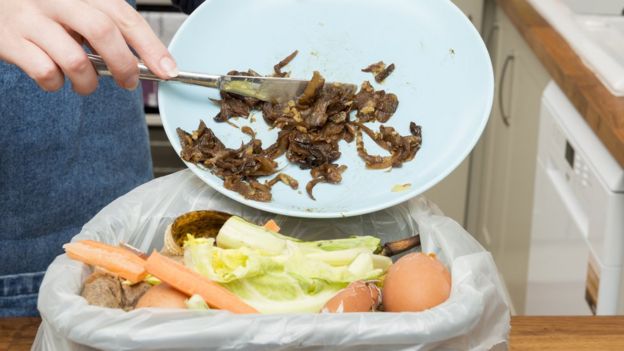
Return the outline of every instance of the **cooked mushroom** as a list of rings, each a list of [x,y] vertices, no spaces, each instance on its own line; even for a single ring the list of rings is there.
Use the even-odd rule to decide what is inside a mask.
[[[370,65],[365,68],[361,69],[362,72],[367,72],[375,74],[375,75],[383,71],[386,67],[385,63],[383,61],[379,61],[376,63],[374,63]]]
[[[357,116],[360,122],[378,121],[382,123],[386,123],[398,108],[398,99],[395,94],[387,93],[383,90],[375,91],[370,82],[366,81],[362,83],[360,90],[356,95],[354,101],[355,107],[358,111]]]
[[[271,187],[277,183],[277,182],[281,182],[287,185],[293,189],[295,191],[298,187],[298,181],[293,178],[290,176],[284,173],[279,173],[277,176],[265,183],[270,187]]]
[[[274,66],[274,76],[279,77],[287,77],[289,73],[283,72],[281,72],[281,69],[287,65],[295,58],[298,53],[298,50],[296,50],[279,62]]]
[[[393,63],[386,67],[385,63],[383,61],[379,61],[370,65],[362,70],[364,72],[368,72],[373,73],[376,82],[381,83],[394,71],[395,67]]]
[[[377,169],[399,167],[402,163],[413,159],[421,144],[421,128],[414,123],[410,123],[410,136],[401,136],[391,127],[381,126],[379,132],[373,132],[363,123],[373,121],[386,123],[399,107],[397,95],[382,90],[376,91],[368,81],[363,82],[358,93],[352,86],[337,83],[327,84],[319,72],[315,70],[303,93],[297,99],[284,103],[270,103],[226,93],[221,94],[222,99],[217,102],[221,109],[215,120],[225,121],[234,116],[248,117],[251,110],[262,110],[264,119],[270,127],[280,129],[276,142],[264,149],[251,128],[244,126],[240,130],[251,137],[251,141],[236,149],[226,148],[202,120],[197,130],[190,134],[178,128],[178,134],[182,147],[181,157],[186,161],[203,165],[223,179],[225,187],[242,195],[246,198],[261,201],[271,201],[271,187],[280,181],[296,189],[299,183],[293,178],[281,173],[270,180],[260,183],[258,177],[273,175],[278,172],[275,159],[285,154],[288,160],[303,169],[311,169],[313,179],[305,186],[309,195],[313,200],[312,190],[319,182],[339,183],[347,166],[334,165],[341,155],[338,143],[342,140],[349,142],[356,140],[357,152],[369,168]],[[394,64],[386,66],[382,60],[362,70],[374,73],[377,81],[383,81],[394,69]],[[362,131],[370,136],[376,143],[389,152],[388,156],[369,155],[364,146]],[[281,70],[297,55],[296,51],[274,66],[274,76],[286,76]],[[247,72],[231,71],[230,74],[258,76],[256,72],[249,70]],[[351,111],[356,111],[357,121],[351,121]]]
[[[395,65],[394,64],[390,64],[389,66],[384,69],[380,72],[375,75],[375,80],[377,83],[381,83],[394,71],[395,67]]]
[[[316,200],[312,193],[313,189],[317,184],[322,182],[325,183],[336,184],[342,182],[342,173],[347,169],[346,165],[327,164],[327,163],[319,166],[311,170],[311,174],[313,178],[306,186],[306,190],[311,199]]]

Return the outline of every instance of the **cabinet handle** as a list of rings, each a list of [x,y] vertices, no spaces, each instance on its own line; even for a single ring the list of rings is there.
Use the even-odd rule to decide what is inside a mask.
[[[490,29],[487,34],[485,39],[486,47],[489,49],[491,49],[491,41],[494,37],[496,33],[500,28],[498,24],[494,24]]]
[[[503,65],[499,87],[499,94],[498,98],[499,108],[501,113],[501,117],[503,122],[506,126],[510,126],[510,118],[511,116],[506,113],[504,103],[504,86],[506,75],[507,70],[509,65],[515,58],[513,54],[512,55],[508,55]]]

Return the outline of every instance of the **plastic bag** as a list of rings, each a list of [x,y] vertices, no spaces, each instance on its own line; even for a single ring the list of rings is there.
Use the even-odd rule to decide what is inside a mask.
[[[273,217],[282,228],[282,232],[308,240],[369,234],[381,237],[383,242],[398,239],[420,232],[423,252],[433,252],[452,269],[452,291],[449,300],[435,308],[418,313],[381,313],[236,315],[221,311],[205,311],[140,309],[129,312],[91,306],[79,295],[82,283],[90,272],[87,266],[61,255],[50,265],[41,286],[38,305],[43,320],[32,348],[42,350],[77,350],[93,348],[115,350],[148,349],[281,350],[299,348],[307,350],[321,349],[344,350],[428,350],[432,349],[477,350],[505,347],[510,327],[510,316],[496,268],[490,255],[457,223],[441,214],[437,207],[421,197],[389,209],[366,215],[332,220],[304,219],[279,216],[243,206],[216,192],[187,170],[148,182],[111,203],[86,224],[74,240],[89,238],[110,243],[125,241],[145,251],[162,248],[165,227],[182,213],[197,209],[215,209],[236,214],[252,221],[261,223]]]

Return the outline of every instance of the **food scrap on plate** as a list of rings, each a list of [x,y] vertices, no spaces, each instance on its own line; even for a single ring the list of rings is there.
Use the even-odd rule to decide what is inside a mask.
[[[310,169],[312,180],[305,186],[309,197],[314,200],[313,189],[319,183],[339,184],[348,166],[338,164],[341,154],[339,143],[344,140],[349,143],[356,139],[357,152],[369,169],[387,169],[400,166],[414,158],[422,143],[421,127],[412,122],[409,127],[410,135],[402,136],[392,127],[381,125],[377,133],[364,124],[370,122],[386,123],[398,109],[399,101],[396,95],[382,90],[375,90],[367,80],[363,82],[358,93],[352,86],[336,83],[326,83],[320,73],[316,71],[298,99],[282,103],[272,103],[221,91],[221,99],[212,101],[220,106],[220,111],[213,119],[218,122],[227,122],[234,117],[248,117],[252,111],[262,111],[263,118],[270,127],[279,129],[277,140],[266,148],[249,127],[243,127],[242,132],[250,136],[251,140],[236,149],[227,148],[204,122],[200,121],[198,128],[190,133],[178,127],[177,132],[182,147],[181,156],[183,160],[205,167],[224,181],[224,187],[238,193],[247,199],[265,202],[272,201],[271,189],[279,180],[296,191],[299,182],[287,174],[281,173],[271,180],[262,182],[258,178],[274,175],[278,172],[276,159],[284,154],[287,160],[303,169]],[[364,70],[376,73],[375,79],[380,82],[394,70],[394,64],[387,66],[381,61]],[[391,155],[385,156],[368,154],[364,146],[362,131],[368,135],[374,142]],[[273,76],[282,77],[288,75],[280,70],[295,58],[297,50],[274,66]],[[249,70],[245,72],[229,71],[233,75],[260,76],[256,71]]]
[[[368,72],[373,73],[376,82],[381,83],[394,71],[395,67],[394,63],[387,66],[383,61],[379,61],[368,66],[362,69],[363,72]]]

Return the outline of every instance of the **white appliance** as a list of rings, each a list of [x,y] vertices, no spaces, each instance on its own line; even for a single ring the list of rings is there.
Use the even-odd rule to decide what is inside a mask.
[[[526,315],[607,315],[624,314],[624,170],[612,157],[581,116],[555,83],[551,82],[546,88],[542,98],[531,239],[530,248],[525,311]]]

